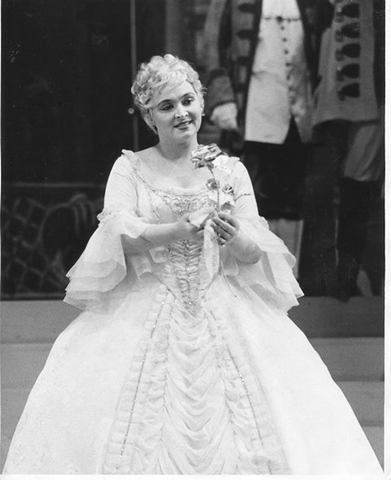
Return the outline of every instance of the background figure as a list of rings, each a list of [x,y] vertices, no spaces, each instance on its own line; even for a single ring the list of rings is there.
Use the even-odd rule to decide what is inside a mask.
[[[342,0],[338,2],[330,1],[333,6],[329,20],[329,25],[323,34],[319,70],[320,82],[315,93],[314,125],[325,125],[331,121],[343,121],[346,133],[345,152],[342,156],[341,177],[339,184],[340,199],[337,234],[337,296],[342,300],[347,300],[351,296],[360,294],[357,283],[366,243],[369,217],[374,204],[378,201],[381,193],[384,174],[384,131],[383,112],[381,106],[384,102],[383,81],[384,48],[382,37],[384,29],[375,23],[384,21],[384,5],[382,1],[368,2],[364,0]]]
[[[360,294],[357,284],[358,275],[363,260],[363,256],[366,244],[369,217],[374,205],[378,200],[381,193],[384,170],[384,156],[383,152],[384,138],[384,131],[382,122],[375,120],[366,122],[351,123],[348,130],[347,153],[344,162],[340,187],[340,201],[338,222],[337,239],[338,262],[337,266],[338,296],[341,300],[346,300],[352,295]]]
[[[316,56],[315,3],[303,0],[212,0],[209,9],[205,25],[204,46],[205,53],[204,58],[207,80],[206,114],[210,121],[225,131],[225,138],[231,151],[243,154],[243,159],[252,179],[260,214],[268,219],[270,228],[283,239],[292,253],[299,259],[303,221],[303,201],[309,143],[311,139],[311,91],[316,69]]]

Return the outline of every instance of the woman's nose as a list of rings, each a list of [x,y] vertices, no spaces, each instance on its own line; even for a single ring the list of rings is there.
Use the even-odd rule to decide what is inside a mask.
[[[188,115],[188,113],[186,109],[183,105],[179,104],[177,107],[176,112],[175,114],[176,118],[180,118],[184,117]]]

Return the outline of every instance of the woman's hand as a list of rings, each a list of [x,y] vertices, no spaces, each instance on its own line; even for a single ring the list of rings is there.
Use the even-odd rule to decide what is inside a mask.
[[[181,219],[176,222],[177,233],[178,233],[180,239],[184,239],[189,240],[198,241],[202,240],[203,236],[203,232],[204,228],[203,227],[198,227],[192,224],[189,219],[190,214],[185,214]]]
[[[212,227],[216,233],[218,242],[220,246],[227,246],[232,254],[240,261],[244,263],[249,263],[249,264],[258,262],[261,256],[261,252],[256,243],[240,231],[240,223],[235,217],[227,213],[220,212],[212,218]]]
[[[235,217],[230,214],[221,212],[212,217],[212,227],[216,233],[219,245],[223,246],[230,242],[232,242],[238,234],[240,229],[240,225],[238,221]]]
[[[203,227],[198,227],[189,223],[189,215],[184,215],[181,219],[173,223],[161,224],[151,224],[147,226],[144,232],[144,238],[149,242],[148,249],[168,244],[182,240],[192,240],[197,242],[202,241],[204,232],[203,231]]]

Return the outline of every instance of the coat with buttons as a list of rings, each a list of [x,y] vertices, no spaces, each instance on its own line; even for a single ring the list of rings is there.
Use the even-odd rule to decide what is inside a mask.
[[[348,0],[342,0],[335,4],[331,13],[327,18],[327,24],[322,36],[318,77],[319,81],[314,94],[314,106],[313,125],[317,125],[336,120],[359,122],[371,121],[379,119],[378,103],[382,104],[384,100],[382,89],[384,78],[384,53],[381,36],[384,30],[384,26],[378,23],[385,17],[384,9],[386,5],[381,1],[356,0],[353,4]],[[350,15],[343,15],[345,7],[357,7]]]
[[[208,118],[216,106],[234,101],[237,105],[239,129],[243,132],[246,104],[249,85],[256,49],[262,12],[262,0],[211,0],[204,30],[204,43],[202,61],[207,76],[206,80],[207,92],[205,104],[205,112]],[[316,27],[319,0],[297,0],[298,5],[301,15],[305,39],[304,47],[312,83],[315,83],[317,64],[318,37]]]

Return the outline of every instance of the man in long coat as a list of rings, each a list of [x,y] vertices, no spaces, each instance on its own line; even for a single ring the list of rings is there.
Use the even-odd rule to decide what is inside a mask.
[[[326,2],[306,0],[211,0],[205,25],[203,59],[207,76],[206,115],[209,120],[222,129],[225,143],[232,153],[243,154],[243,161],[249,171],[253,184],[260,214],[268,219],[270,228],[283,239],[293,254],[299,259],[303,221],[303,202],[307,163],[309,154],[308,145],[311,141],[312,89],[316,78],[318,38],[316,26],[319,19],[319,5]]]

